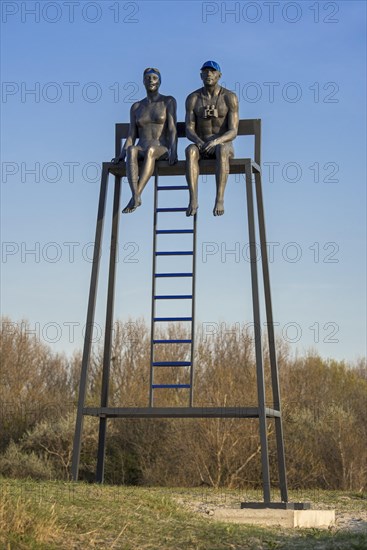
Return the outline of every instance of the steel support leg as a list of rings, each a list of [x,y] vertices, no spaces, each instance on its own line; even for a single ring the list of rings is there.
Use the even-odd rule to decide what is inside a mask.
[[[85,401],[87,384],[87,375],[89,366],[92,341],[96,299],[101,251],[101,244],[103,232],[108,180],[108,171],[105,165],[103,165],[97,218],[93,259],[88,304],[85,334],[83,351],[79,393],[75,431],[73,447],[72,470],[72,480],[77,481],[78,477],[81,446],[81,440],[83,424],[83,410]]]
[[[246,184],[249,238],[250,255],[252,290],[253,313],[254,323],[256,365],[259,414],[259,425],[261,449],[262,476],[263,484],[263,492],[264,502],[271,502],[269,464],[267,433],[267,423],[265,411],[265,391],[264,370],[262,352],[260,311],[257,266],[256,241],[252,181],[252,169],[250,160],[246,165],[245,169],[246,173]]]
[[[115,182],[112,221],[109,272],[107,299],[103,363],[101,398],[101,407],[108,407],[110,368],[112,341],[114,304],[115,288],[115,281],[117,252],[118,234],[120,211],[120,203],[121,177],[115,177]],[[106,429],[107,419],[104,417],[100,417],[96,478],[96,482],[103,483],[104,477],[105,450],[106,440]]]
[[[262,191],[261,178],[261,173],[255,173],[256,193],[261,253],[265,300],[267,323],[269,351],[274,409],[281,411],[281,406],[278,370],[275,345],[275,340],[273,319],[271,295],[269,269],[268,256],[266,242],[266,237],[265,220]],[[275,418],[278,468],[281,496],[282,502],[288,502],[288,496],[284,444],[282,422],[282,416]]]

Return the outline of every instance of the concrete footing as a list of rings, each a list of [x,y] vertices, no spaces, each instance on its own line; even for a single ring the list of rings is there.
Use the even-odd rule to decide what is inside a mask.
[[[335,525],[335,510],[297,510],[283,509],[279,510],[273,509],[229,509],[221,508],[214,511],[213,519],[220,521],[231,523],[238,523],[268,526],[279,526],[289,528],[326,528]]]

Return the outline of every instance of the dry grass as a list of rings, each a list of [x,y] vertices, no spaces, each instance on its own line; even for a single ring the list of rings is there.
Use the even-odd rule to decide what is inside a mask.
[[[37,543],[42,547],[59,540],[62,534],[63,530],[58,524],[56,513],[56,503],[48,504],[41,502],[37,502],[32,498],[25,499],[22,495],[16,496],[11,492],[11,488],[1,484],[0,503],[0,542],[3,547],[12,548],[12,541],[19,548],[28,548],[28,542]]]
[[[132,550],[267,550],[275,549],[291,550],[364,550],[367,546],[367,533],[344,530],[333,531],[268,529],[243,525],[225,524],[211,520],[202,510],[192,509],[217,505],[230,505],[241,500],[239,492],[205,490],[106,486],[53,482],[38,482],[0,479],[0,548],[8,550],[28,549],[35,550],[111,549]],[[362,495],[323,492],[321,496],[324,503],[358,514],[365,508],[366,498]],[[302,500],[315,500],[315,495],[304,495]]]

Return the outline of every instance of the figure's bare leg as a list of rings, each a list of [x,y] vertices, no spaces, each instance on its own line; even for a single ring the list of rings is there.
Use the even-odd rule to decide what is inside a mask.
[[[126,167],[127,177],[132,194],[132,197],[129,202],[126,206],[122,211],[124,213],[130,213],[134,211],[141,203],[140,198],[138,192],[138,181],[139,177],[138,168],[138,157],[140,149],[138,146],[131,146],[127,149],[126,160]]]
[[[213,211],[214,216],[220,216],[224,214],[224,194],[228,178],[229,172],[229,159],[233,157],[234,153],[232,144],[225,143],[217,145],[215,152],[216,156],[216,198],[215,205]]]
[[[199,166],[199,160],[200,156],[198,146],[192,144],[187,147],[185,152],[186,156],[186,175],[187,183],[189,188],[190,200],[188,207],[186,211],[186,216],[192,216],[196,214],[198,207],[198,188]]]
[[[138,194],[141,205],[141,194],[153,173],[155,168],[155,161],[163,155],[168,152],[167,148],[163,146],[150,146],[145,152],[144,161],[141,170],[138,186]]]

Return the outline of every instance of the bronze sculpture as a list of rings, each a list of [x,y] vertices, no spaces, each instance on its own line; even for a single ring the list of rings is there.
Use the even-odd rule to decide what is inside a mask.
[[[154,171],[155,161],[159,159],[168,161],[171,165],[177,163],[177,131],[176,127],[177,117],[177,109],[176,100],[171,96],[165,96],[159,93],[159,89],[161,82],[161,76],[159,70],[155,68],[146,68],[143,74],[143,80],[147,94],[145,98],[133,104],[130,111],[130,120],[129,133],[119,156],[111,161],[117,163],[126,159],[126,172],[132,195],[131,199],[122,212],[131,214],[141,203],[141,194]],[[143,159],[143,163],[139,174],[138,160]],[[134,144],[138,138],[138,145]]]
[[[219,216],[224,214],[224,194],[229,172],[229,159],[235,155],[232,142],[237,136],[239,118],[238,109],[238,99],[235,93],[220,86],[218,82],[221,77],[221,68],[215,61],[206,61],[201,68],[201,76],[203,83],[203,87],[191,93],[186,100],[186,136],[192,143],[186,149],[186,177],[189,188],[190,200],[186,213],[187,216],[195,215],[198,207],[198,191],[199,159],[216,158],[216,199],[213,214]]]
[[[254,158],[238,159],[231,163],[231,172],[245,175],[249,247],[250,254],[258,404],[253,407],[197,407],[194,399],[195,317],[195,298],[197,217],[192,209],[188,213],[191,218],[193,229],[177,227],[172,229],[158,229],[158,219],[168,220],[165,216],[155,216],[159,212],[183,212],[185,208],[157,208],[157,192],[155,196],[152,284],[150,377],[149,382],[149,407],[109,407],[110,372],[113,337],[113,322],[119,218],[121,179],[126,172],[124,166],[112,166],[108,163],[103,163],[96,226],[95,241],[88,304],[73,452],[72,473],[74,481],[78,479],[83,427],[83,417],[87,415],[99,417],[99,430],[96,481],[102,483],[104,478],[107,422],[109,418],[240,418],[258,418],[259,422],[262,480],[264,503],[242,503],[241,508],[255,508],[307,509],[305,503],[288,503],[287,487],[277,361],[276,357],[273,316],[272,310],[260,164],[261,140],[261,119],[243,120],[236,124],[237,98],[232,94],[222,108],[222,98],[208,94],[214,101],[206,105],[204,94],[207,84],[214,80],[208,71],[209,78],[203,78],[202,107],[201,115],[196,115],[195,108],[188,112],[188,125],[197,128],[194,147],[205,154],[211,144],[219,154],[218,137],[238,135],[254,136]],[[100,407],[86,407],[89,368],[92,352],[93,330],[107,196],[109,172],[115,176],[114,196],[113,200],[110,254]],[[259,238],[260,242],[271,376],[272,404],[266,407],[265,376],[262,349],[259,284],[257,269],[257,242]],[[135,135],[129,146],[133,146],[136,137],[142,138],[146,128],[154,127],[154,110],[146,109],[147,119],[139,123],[139,118],[132,117],[135,124],[116,124],[116,163],[126,156],[127,142],[123,153],[119,155],[122,140]],[[272,417],[275,423],[279,481],[282,502],[276,503],[271,502],[271,490],[268,443],[268,423]],[[155,340],[154,326],[156,322],[191,321],[191,334],[188,340]],[[155,301],[191,299],[191,317],[156,318]],[[178,350],[178,361],[155,361],[154,346],[163,343],[190,343],[190,361],[183,361],[182,351]],[[156,236],[163,233],[176,234],[192,234],[192,250],[162,250]],[[191,277],[191,295],[172,294],[172,288],[166,290],[171,294],[162,294],[163,288],[157,289],[155,282],[157,277],[170,278]],[[172,384],[163,384],[154,379],[154,368],[166,367],[190,367],[185,379],[181,379]],[[157,271],[156,257],[161,255],[175,256],[180,255],[191,256],[192,263],[188,270],[177,272],[177,268],[164,267],[162,273]],[[170,169],[164,161],[156,176],[156,190],[186,190],[186,186],[158,185],[158,176],[185,175],[186,163],[182,162]],[[172,406],[157,406],[153,396],[153,391],[159,394],[161,389],[172,390]],[[178,404],[176,390],[189,390],[187,406],[173,406]],[[213,132],[208,136],[204,122],[211,117],[223,120],[218,129],[213,123],[209,128]],[[203,162],[200,167],[201,174],[213,173],[214,162]],[[218,70],[212,62],[206,62],[202,68]],[[184,137],[182,125],[178,123],[179,136]],[[222,213],[218,203],[215,215]],[[129,211],[137,206],[134,201],[129,207]],[[257,189],[254,202],[254,185]],[[159,72],[153,71],[159,78]]]

